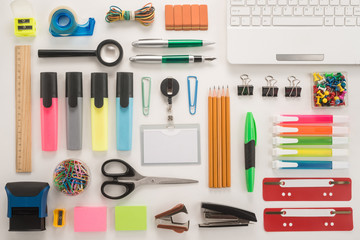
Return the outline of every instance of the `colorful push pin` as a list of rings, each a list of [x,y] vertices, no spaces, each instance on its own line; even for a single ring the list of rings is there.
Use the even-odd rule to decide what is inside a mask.
[[[334,98],[336,106],[337,105],[341,104],[340,103],[340,100],[338,96],[335,96]]]
[[[343,92],[344,90],[344,89],[341,85],[341,84],[340,82],[337,86],[340,92]]]
[[[328,93],[330,92],[326,90],[324,93],[326,98],[327,97],[328,97],[330,93]]]
[[[339,95],[340,100],[343,101],[344,101],[345,96],[346,92],[347,91],[343,91],[341,95]]]
[[[326,104],[328,102],[327,98],[322,98],[324,99],[321,99],[323,104]]]
[[[325,96],[320,89],[317,93],[321,98],[324,98]]]
[[[321,97],[320,96],[316,96],[317,99],[316,104],[317,106],[321,106],[320,99]]]
[[[314,82],[318,81],[321,79],[318,77],[318,73],[313,73],[313,76]]]

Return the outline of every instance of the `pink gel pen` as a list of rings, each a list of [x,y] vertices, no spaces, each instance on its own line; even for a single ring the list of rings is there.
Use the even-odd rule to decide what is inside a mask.
[[[274,121],[275,123],[288,124],[338,124],[347,123],[349,120],[348,116],[340,115],[279,115],[275,116]]]
[[[57,151],[58,133],[58,110],[57,77],[57,72],[42,72],[40,76],[40,100],[41,104],[40,108],[41,114],[41,129],[42,151]]]

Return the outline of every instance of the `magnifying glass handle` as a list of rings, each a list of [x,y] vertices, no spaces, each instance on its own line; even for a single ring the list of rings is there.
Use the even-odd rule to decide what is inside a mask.
[[[42,58],[51,57],[71,57],[90,56],[96,56],[96,51],[92,50],[38,50],[38,57]]]

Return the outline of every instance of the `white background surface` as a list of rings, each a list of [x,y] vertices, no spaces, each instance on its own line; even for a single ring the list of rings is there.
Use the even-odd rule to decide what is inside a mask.
[[[110,5],[115,4],[126,10],[135,10],[143,5],[148,1],[87,1],[83,0],[73,1],[32,1],[36,14],[38,32],[35,39],[21,39],[13,36],[13,20],[8,1],[3,1],[0,11],[0,30],[1,73],[2,77],[0,90],[2,115],[0,119],[1,139],[0,184],[2,189],[8,181],[48,181],[51,187],[48,198],[48,209],[47,228],[46,232],[19,233],[7,232],[8,227],[6,194],[4,190],[0,191],[0,232],[3,239],[134,239],[275,239],[316,239],[321,238],[329,240],[341,239],[360,239],[359,214],[360,198],[358,170],[360,166],[357,147],[360,143],[357,137],[360,132],[358,110],[360,106],[359,92],[360,84],[358,79],[360,75],[359,66],[244,66],[227,64],[226,56],[226,1],[213,0],[201,1],[172,1],[152,0],[156,10],[156,22],[150,27],[146,28],[137,23],[105,23],[104,18]],[[349,114],[351,131],[350,158],[351,168],[347,171],[328,172],[324,171],[276,173],[271,168],[271,115],[279,113],[291,113],[295,114],[328,113]],[[159,88],[160,82],[169,75],[180,81],[180,92],[174,100],[174,118],[176,123],[201,123],[201,165],[155,166],[141,166],[140,153],[140,124],[163,124],[166,120],[166,105]],[[227,189],[208,189],[207,184],[207,94],[210,86],[229,86],[231,90],[231,99],[232,187]],[[261,184],[263,178],[272,176],[286,176],[351,177],[353,181],[353,197],[351,202],[263,202]],[[263,210],[267,207],[335,207],[351,206],[354,210],[354,230],[350,232],[332,232],[266,233],[263,228]],[[29,174],[15,174],[15,117],[14,88],[14,48],[15,44],[32,44],[32,150],[33,172]],[[143,175],[168,176],[199,179],[199,183],[194,185],[170,186],[144,186],[125,199],[117,201],[105,199],[100,192],[100,184],[105,180],[100,171],[101,164],[108,158],[121,158],[127,160]],[[59,109],[59,150],[51,153],[41,151],[40,126],[39,76],[42,71],[58,71]],[[312,110],[311,105],[310,75],[311,71],[347,71],[350,89],[349,108],[343,110],[329,111]],[[82,71],[84,87],[84,133],[83,150],[74,152],[66,151],[65,132],[65,108],[64,104],[65,86],[64,76],[66,71]],[[109,150],[105,152],[92,152],[91,147],[90,116],[90,72],[104,71],[109,73]],[[116,151],[115,118],[115,75],[117,71],[134,71],[134,112],[133,151],[126,153]],[[92,181],[90,187],[82,196],[68,197],[56,191],[51,183],[53,170],[58,162],[70,157],[78,158],[86,162],[91,169]],[[181,32],[165,31],[164,22],[164,4],[187,3],[207,3],[209,7],[209,30],[204,32]],[[44,48],[95,49],[98,43],[107,38],[113,38],[120,42],[124,49],[124,58],[120,65],[110,68],[100,65],[95,58],[37,59],[37,49]],[[259,222],[248,227],[207,229],[199,229],[197,224],[201,222],[200,205],[202,201],[226,204],[255,212]],[[94,17],[96,21],[94,36],[90,37],[53,38],[48,31],[48,16],[51,10],[60,5],[71,6],[82,18]],[[246,111],[253,111],[257,123],[258,135],[255,193],[246,193],[243,152],[244,120]],[[108,206],[108,231],[100,233],[73,233],[73,210],[74,206]],[[212,63],[185,65],[140,65],[130,64],[128,57],[141,53],[166,54],[190,53],[216,56],[218,59]],[[116,232],[114,226],[114,207],[118,205],[146,205],[148,209],[148,231]],[[131,42],[140,38],[153,38],[151,37],[174,38],[199,38],[216,41],[216,46],[192,49],[132,49]],[[191,222],[190,231],[182,234],[155,228],[154,215],[173,207],[178,203],[184,203],[188,209]],[[199,80],[198,106],[197,115],[191,116],[188,112],[186,81],[187,75],[196,75]],[[153,78],[150,115],[146,117],[142,115],[141,104],[141,77],[148,76]],[[289,75],[294,75],[301,79],[302,97],[298,99],[286,99],[283,92]],[[264,76],[272,74],[278,81],[280,93],[278,98],[270,99],[261,97],[261,86],[265,85]],[[255,94],[251,97],[236,97],[236,85],[240,82],[239,76],[244,73],[249,74],[255,87]],[[56,208],[67,208],[67,225],[61,229],[55,229],[52,225],[52,211]]]

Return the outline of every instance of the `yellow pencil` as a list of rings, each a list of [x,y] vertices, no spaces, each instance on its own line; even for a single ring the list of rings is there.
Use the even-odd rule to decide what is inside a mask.
[[[222,88],[221,103],[221,143],[222,163],[222,187],[226,187],[227,185],[227,155],[226,157],[227,152],[226,147],[227,147],[226,138],[226,111],[225,94],[224,87]]]
[[[231,150],[230,146],[231,146],[230,140],[231,142],[230,133],[230,100],[229,89],[227,86],[227,89],[225,98],[225,102],[226,108],[225,106],[226,112],[226,155],[226,176],[227,174],[226,186],[229,187],[231,186]]]
[[[217,95],[215,87],[213,91],[212,103],[213,109],[212,114],[213,112],[213,146],[213,163],[214,183],[214,187],[218,188],[218,139],[217,120],[218,122],[217,115]]]
[[[212,188],[214,187],[214,166],[213,159],[214,161],[213,148],[213,108],[212,103],[213,99],[211,91],[211,87],[209,90],[208,103],[208,163],[209,187]]]
[[[221,94],[220,87],[218,87],[217,104],[217,132],[218,132],[217,136],[218,140],[218,146],[217,144],[218,150],[218,187],[222,187],[222,158],[221,139]]]

